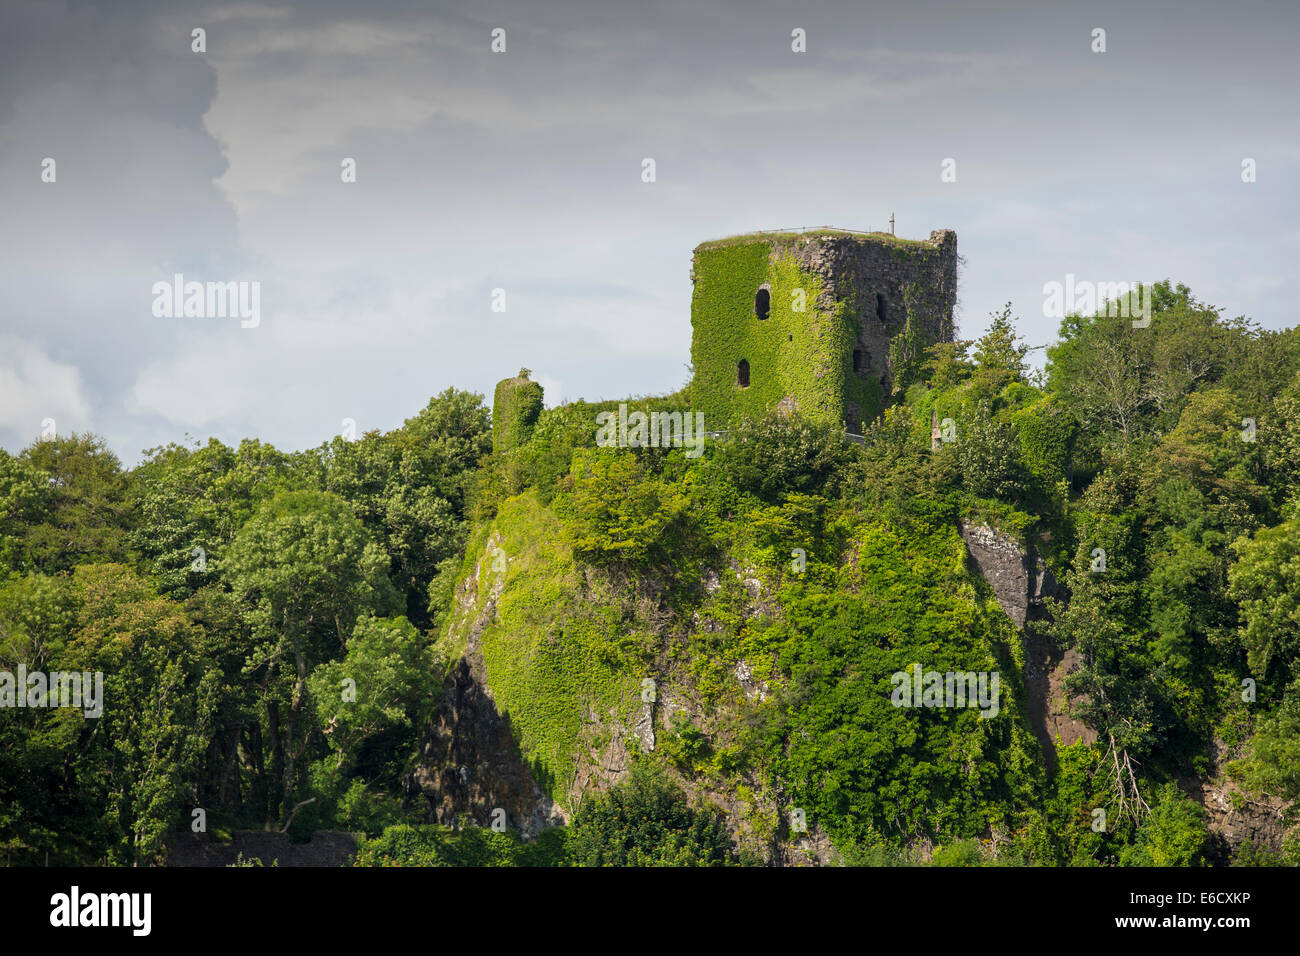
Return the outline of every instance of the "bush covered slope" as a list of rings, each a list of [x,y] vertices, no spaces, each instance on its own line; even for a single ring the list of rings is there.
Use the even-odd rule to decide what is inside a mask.
[[[675,448],[596,448],[597,414],[619,404],[578,402],[541,411],[495,450],[481,397],[448,390],[401,428],[290,455],[261,444],[166,446],[129,473],[90,435],[40,442],[0,463],[0,670],[104,672],[104,716],[40,707],[0,710],[0,860],[153,863],[203,808],[212,839],[234,828],[345,829],[366,835],[357,862],[370,865],[651,865],[789,863],[1261,864],[1300,861],[1290,808],[1300,794],[1297,550],[1300,546],[1300,339],[1224,318],[1180,287],[1160,284],[1149,328],[1104,315],[1066,318],[1044,375],[1028,375],[1008,309],[979,342],[935,345],[859,445],[845,442],[840,426],[780,413],[743,421],[696,459]],[[982,675],[992,695],[970,702],[899,698],[914,673]],[[1008,615],[1007,581],[984,579],[969,552],[981,540],[1007,542],[1020,576],[1022,629]],[[693,411],[703,399],[690,391],[627,402],[640,411]],[[1085,731],[1052,741],[1044,720],[1069,712]],[[1047,686],[1047,716],[1029,704]]]

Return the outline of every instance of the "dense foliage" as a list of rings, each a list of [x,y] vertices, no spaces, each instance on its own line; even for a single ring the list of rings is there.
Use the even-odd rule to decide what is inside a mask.
[[[521,377],[501,408],[497,443],[481,396],[448,389],[400,428],[290,454],[255,441],[168,444],[128,471],[93,435],[61,436],[0,457],[0,672],[103,672],[103,716],[57,707],[0,705],[0,862],[151,864],[204,808],[211,833],[246,828],[362,831],[361,865],[722,865],[803,854],[853,863],[1195,865],[1234,859],[1196,799],[1195,780],[1227,782],[1241,803],[1283,810],[1300,796],[1300,337],[1225,318],[1178,285],[1153,288],[1150,327],[1105,314],[1066,317],[1043,374],[1031,374],[1008,306],[981,339],[909,351],[895,402],[871,422],[861,445],[844,442],[841,423],[764,411],[772,392],[697,459],[678,449],[595,448],[596,415],[619,404],[576,402],[547,410]],[[473,654],[535,780],[571,821],[530,840],[438,816],[413,781],[427,755],[420,746],[456,661]],[[1040,556],[1061,590],[1022,635],[968,561],[960,525],[986,525]],[[1051,641],[1078,658],[1064,688],[1089,737],[1044,752],[1026,698],[1026,640]],[[914,671],[998,675],[997,707],[897,705],[898,675]],[[770,279],[748,245],[708,248],[698,283]],[[1256,865],[1300,860],[1296,838],[1236,848],[1235,862]],[[708,376],[672,396],[633,400],[643,411],[708,407]],[[777,269],[768,324],[788,346],[789,282]]]

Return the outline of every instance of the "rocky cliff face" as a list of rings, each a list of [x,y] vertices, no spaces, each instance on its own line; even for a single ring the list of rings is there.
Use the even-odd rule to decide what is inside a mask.
[[[440,704],[421,737],[421,760],[408,783],[427,801],[431,821],[453,826],[462,815],[469,815],[477,826],[491,826],[495,810],[505,810],[505,824],[527,838],[535,837],[543,828],[567,822],[563,812],[540,787],[524,761],[511,732],[508,717],[499,712],[488,685],[479,641],[484,627],[493,618],[505,575],[497,574],[486,594],[477,593],[477,574],[464,580],[455,594],[455,614],[474,616],[465,655],[456,663],[446,681]],[[491,537],[478,567],[490,562],[499,541]]]
[[[1031,725],[1043,748],[1049,767],[1055,767],[1057,743],[1065,747],[1079,740],[1089,743],[1096,741],[1096,733],[1081,722],[1070,716],[1064,685],[1065,677],[1079,665],[1078,652],[1061,649],[1052,638],[1032,626],[1046,615],[1044,599],[1064,597],[1054,577],[1041,559],[1031,549],[1025,549],[1011,536],[998,532],[986,524],[961,522],[960,529],[973,568],[990,584],[999,603],[1020,632],[1026,655],[1025,679],[1027,712]]]
[[[1023,550],[1013,537],[996,531],[988,525],[963,522],[958,526],[974,568],[991,586],[999,603],[1018,629],[1024,629],[1032,605],[1036,610],[1041,604],[1045,585],[1054,595],[1056,589],[1054,581],[1039,558]]]
[[[1286,805],[1280,801],[1264,801],[1251,799],[1226,775],[1225,768],[1229,760],[1240,755],[1229,753],[1222,740],[1215,738],[1213,773],[1206,778],[1187,778],[1179,781],[1183,789],[1206,810],[1208,828],[1217,839],[1220,862],[1228,863],[1244,843],[1250,842],[1257,849],[1280,851],[1284,836],[1296,826],[1285,819]]]
[[[448,630],[469,635],[465,648],[446,678],[441,703],[421,735],[419,764],[408,782],[415,799],[427,801],[430,820],[449,826],[466,815],[478,826],[488,826],[495,808],[505,809],[507,826],[528,840],[547,827],[570,822],[572,812],[586,797],[608,789],[628,775],[636,751],[650,752],[681,717],[711,734],[718,734],[727,715],[702,706],[687,673],[677,674],[665,659],[652,689],[626,714],[584,711],[574,775],[563,788],[559,803],[549,795],[556,790],[541,767],[533,766],[522,756],[507,713],[502,714],[489,685],[482,650],[484,630],[499,623],[498,604],[505,591],[505,573],[485,573],[502,541],[494,534],[488,539],[472,573],[457,586]],[[723,790],[684,778],[678,780],[694,802],[712,805],[724,812],[734,841],[771,865],[826,865],[839,859],[825,833],[811,820],[805,833],[794,834],[779,823],[788,809],[788,800],[757,774],[746,774],[740,788]],[[702,583],[706,593],[719,589],[722,575],[733,576],[746,598],[746,617],[774,609],[754,573],[732,561],[729,566],[708,573]],[[764,700],[772,690],[743,660],[734,671],[742,693],[747,700]],[[707,631],[721,628],[721,623],[697,614],[691,625]]]

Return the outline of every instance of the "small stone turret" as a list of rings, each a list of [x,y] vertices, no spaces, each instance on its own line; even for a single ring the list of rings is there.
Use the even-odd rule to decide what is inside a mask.
[[[495,390],[492,417],[492,431],[493,453],[501,454],[527,441],[542,409],[544,392],[541,385],[529,379],[530,371],[524,368],[516,377],[502,380],[497,385]]]

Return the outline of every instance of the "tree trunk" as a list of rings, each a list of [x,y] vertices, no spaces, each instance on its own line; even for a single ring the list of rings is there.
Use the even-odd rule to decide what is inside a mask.
[[[305,684],[307,672],[305,655],[299,642],[295,642],[294,652],[296,669],[296,680],[289,715],[286,722],[285,772],[283,783],[283,805],[286,810],[294,803],[292,799],[296,781],[295,776],[296,762],[294,748],[296,737],[296,731],[303,702],[305,698]]]
[[[269,819],[268,792],[266,781],[265,755],[263,745],[260,720],[255,718],[246,729],[245,766],[249,773],[249,801],[262,815],[264,819]]]
[[[268,789],[267,812],[267,822],[278,819],[285,778],[284,746],[280,729],[280,716],[278,702],[272,699],[267,701],[268,723],[271,751],[271,785]]]

